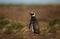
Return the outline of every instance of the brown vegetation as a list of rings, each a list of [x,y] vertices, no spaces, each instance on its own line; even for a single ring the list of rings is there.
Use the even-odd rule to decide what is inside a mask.
[[[36,16],[40,23],[40,26],[42,30],[41,31],[41,35],[36,35],[34,34],[30,31],[29,31],[27,27],[23,28],[23,31],[22,29],[20,33],[20,31],[17,33],[7,35],[5,34],[0,34],[0,39],[9,39],[7,38],[12,39],[50,39],[49,35],[47,35],[48,33],[47,32],[48,28],[47,30],[48,23],[49,23],[55,19],[58,18],[60,19],[60,5],[58,4],[59,5],[52,4],[54,5],[0,5],[0,15],[4,15],[9,19],[13,21],[13,22],[17,21],[27,24],[24,26],[28,25],[30,17],[28,16],[30,16],[29,13],[31,11],[35,12],[36,14]],[[59,39],[60,37],[59,38],[60,34],[60,30],[58,30],[56,34],[57,36],[56,35],[57,38],[56,39],[58,38]],[[1,33],[1,29],[0,31]],[[51,33],[50,35],[52,35]],[[15,24],[14,25],[15,27]],[[51,26],[52,26],[52,25],[51,24]],[[60,25],[59,24],[59,26],[60,26]],[[13,26],[13,28],[14,28],[14,27]],[[45,30],[45,28],[46,28],[46,29]],[[53,32],[53,34],[54,34],[54,33]],[[46,35],[46,36],[45,37],[45,35]]]
[[[5,15],[9,18],[15,20],[21,21],[25,23],[28,23],[25,21],[29,21],[29,12],[32,11],[36,13],[38,15],[36,15],[38,19],[38,20],[43,19],[44,20],[48,20],[48,21],[52,19],[54,19],[58,16],[60,16],[60,5],[34,5],[28,6],[30,5],[26,5],[22,6],[24,5],[20,6],[11,6],[13,5],[9,6],[8,5],[1,7],[0,5],[0,14],[4,14]]]

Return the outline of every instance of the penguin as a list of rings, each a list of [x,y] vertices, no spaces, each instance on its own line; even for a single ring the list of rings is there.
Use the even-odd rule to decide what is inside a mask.
[[[30,16],[31,16],[30,23],[29,23],[29,29],[31,29],[31,26],[33,29],[34,34],[40,34],[40,28],[39,28],[39,23],[38,23],[38,20],[36,19],[36,15],[35,12],[30,12]],[[31,25],[32,25],[32,26]]]

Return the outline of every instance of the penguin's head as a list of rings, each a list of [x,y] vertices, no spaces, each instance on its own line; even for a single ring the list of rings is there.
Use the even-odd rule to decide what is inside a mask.
[[[30,12],[30,15],[33,17],[35,17],[35,12]]]

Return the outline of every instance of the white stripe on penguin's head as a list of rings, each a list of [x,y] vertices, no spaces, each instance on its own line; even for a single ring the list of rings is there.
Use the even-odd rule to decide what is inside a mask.
[[[30,14],[34,17],[35,16],[35,12],[30,12]]]
[[[35,13],[31,16],[35,17]]]

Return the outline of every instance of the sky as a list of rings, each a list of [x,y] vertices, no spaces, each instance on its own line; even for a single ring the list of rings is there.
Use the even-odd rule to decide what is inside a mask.
[[[60,0],[0,0],[0,4],[4,3],[5,4],[40,4],[51,3],[59,3],[60,1]]]

